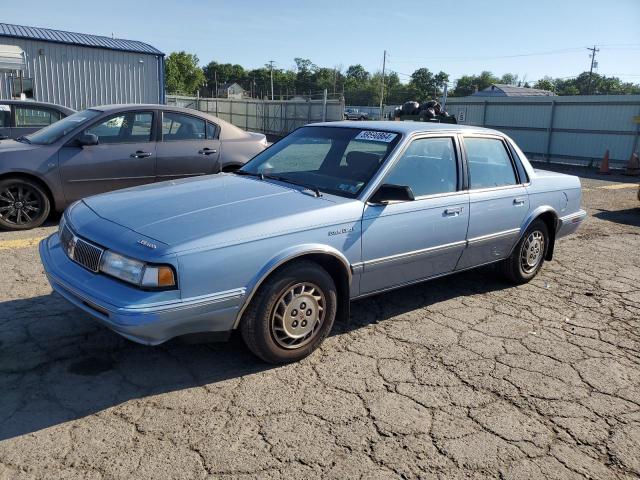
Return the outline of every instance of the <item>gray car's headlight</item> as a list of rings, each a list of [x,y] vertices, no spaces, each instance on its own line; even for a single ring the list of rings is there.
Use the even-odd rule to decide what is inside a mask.
[[[175,286],[175,278],[172,267],[167,265],[148,265],[144,262],[127,257],[108,250],[103,253],[100,268],[101,271],[107,274],[132,284],[143,287],[158,288],[166,288]]]

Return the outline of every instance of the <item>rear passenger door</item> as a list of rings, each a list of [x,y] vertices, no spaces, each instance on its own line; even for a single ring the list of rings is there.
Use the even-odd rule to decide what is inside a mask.
[[[454,136],[416,138],[405,150],[381,183],[408,186],[412,189],[416,200],[390,203],[385,205],[367,204],[364,209],[362,225],[362,246],[363,272],[361,276],[361,293],[369,293],[447,273],[453,271],[465,246],[469,214],[469,195],[464,189],[462,170],[458,144]]]
[[[456,269],[463,269],[492,262],[507,257],[519,236],[521,226],[529,209],[529,198],[525,187],[526,179],[521,178],[511,152],[504,139],[498,136],[487,136],[465,135],[462,139],[466,156],[469,179],[470,214],[468,236],[468,245]]]
[[[161,138],[157,145],[157,181],[209,174],[217,172],[220,147],[219,135],[219,128],[214,124],[194,115],[185,114],[181,112],[163,111],[161,122]]]

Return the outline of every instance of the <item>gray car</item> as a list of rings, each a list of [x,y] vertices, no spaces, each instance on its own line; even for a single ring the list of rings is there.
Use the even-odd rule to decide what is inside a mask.
[[[32,134],[17,139],[0,141],[0,227],[11,230],[23,230],[37,227],[45,221],[51,210],[61,211],[72,202],[91,195],[154,182],[235,170],[268,146],[266,138],[263,134],[246,132],[220,119],[198,111],[161,105],[111,105],[93,108],[78,112]]]
[[[30,134],[59,120],[75,113],[75,110],[59,105],[43,102],[36,102],[28,100],[0,100],[0,140],[5,140],[10,138],[14,139],[24,135]]]

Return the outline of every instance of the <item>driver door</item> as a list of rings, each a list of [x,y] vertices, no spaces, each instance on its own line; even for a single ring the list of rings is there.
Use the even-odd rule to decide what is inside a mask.
[[[154,133],[154,111],[143,110],[121,112],[100,120],[80,133],[97,135],[99,144],[81,147],[75,140],[69,142],[59,151],[59,162],[64,193],[67,201],[71,202],[91,195],[153,182],[156,174],[156,146]]]
[[[367,204],[364,209],[362,225],[362,246],[363,268],[360,287],[361,294],[371,293],[433,277],[453,271],[465,247],[469,215],[469,194],[463,190],[462,167],[456,140],[453,136],[419,138],[412,141],[381,183],[410,186],[416,200],[383,204]]]

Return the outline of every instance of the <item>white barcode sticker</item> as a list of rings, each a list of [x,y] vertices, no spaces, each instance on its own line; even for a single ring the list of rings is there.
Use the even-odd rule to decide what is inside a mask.
[[[396,133],[385,132],[379,131],[361,131],[355,138],[355,140],[375,141],[380,142],[389,143],[397,137]]]

